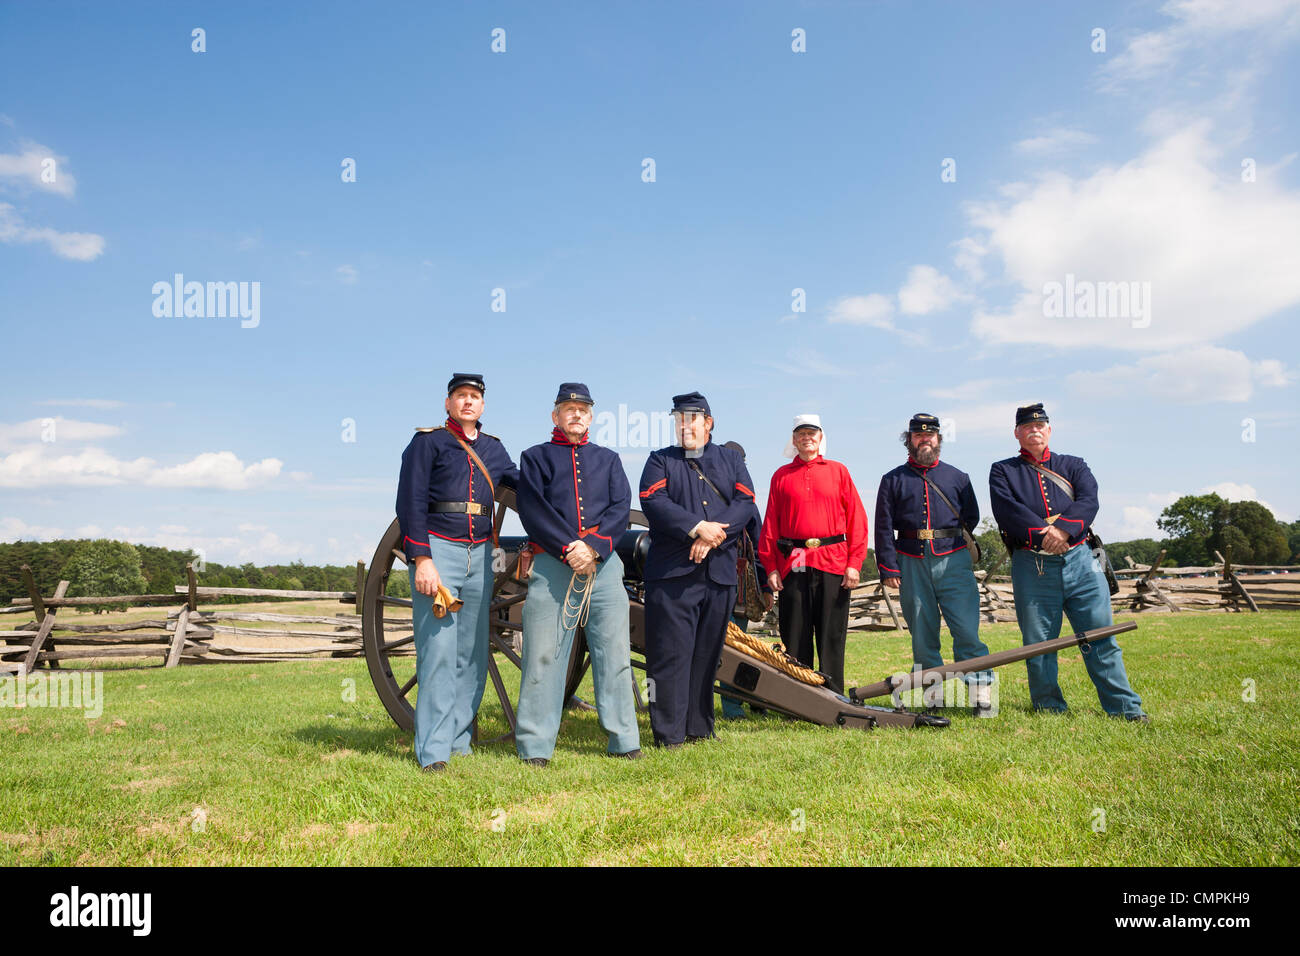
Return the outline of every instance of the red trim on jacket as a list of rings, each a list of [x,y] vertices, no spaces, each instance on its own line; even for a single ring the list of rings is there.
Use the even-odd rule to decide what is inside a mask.
[[[575,512],[577,517],[579,538],[583,533],[583,518],[577,483],[576,447],[570,443],[571,453],[573,488],[575,499]]]
[[[488,541],[490,537],[485,537],[477,540],[472,538],[472,531],[470,538],[464,539],[450,537],[429,529],[429,533],[444,540],[462,543],[478,544]]]
[[[650,497],[657,491],[666,486],[667,482],[666,477],[656,482],[639,495],[642,500]]]
[[[747,494],[753,499],[755,496],[753,491],[745,486],[741,483],[737,482],[735,485],[735,489],[740,492]]]

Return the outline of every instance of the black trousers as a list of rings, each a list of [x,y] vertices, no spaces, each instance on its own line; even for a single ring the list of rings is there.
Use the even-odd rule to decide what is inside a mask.
[[[842,695],[844,690],[844,662],[849,612],[850,590],[842,587],[843,575],[812,568],[797,572],[793,571],[785,576],[779,596],[778,618],[781,637],[789,653],[807,667],[814,668],[814,644],[819,671],[828,676],[827,687]]]
[[[646,582],[645,614],[647,675],[650,680],[650,722],[656,744],[680,744],[688,737],[710,737],[714,731],[714,684],[724,642],[726,626],[736,599],[736,585],[721,586],[708,579],[706,565],[702,564],[689,575]]]

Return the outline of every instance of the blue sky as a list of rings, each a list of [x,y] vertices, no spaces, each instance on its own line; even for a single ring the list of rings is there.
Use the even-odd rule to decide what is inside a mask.
[[[1263,501],[1286,520],[1297,518],[1296,318],[1300,318],[1299,0],[1159,4],[737,3],[697,4],[0,4],[0,309],[9,372],[0,383],[0,540],[100,535],[203,551],[214,562],[348,562],[369,556],[392,515],[400,454],[415,426],[437,423],[450,372],[482,371],[488,384],[485,425],[514,455],[546,437],[556,383],[585,380],[603,412],[661,413],[674,393],[699,388],[713,403],[717,438],[744,444],[761,503],[796,412],[821,413],[832,457],[847,463],[870,510],[878,478],[901,459],[897,435],[918,409],[949,420],[945,459],[970,473],[986,515],[988,464],[1014,452],[1014,406],[1041,399],[1054,419],[1053,449],[1087,457],[1102,486],[1098,532],[1112,540],[1155,534],[1154,517],[1178,495],[1208,490]],[[189,281],[259,283],[258,318],[156,316],[154,286],[180,273]],[[1046,314],[1047,283],[1122,283],[1139,294],[1120,315]],[[649,449],[628,437],[619,446],[633,484]],[[343,182],[343,160],[355,160],[356,182]]]

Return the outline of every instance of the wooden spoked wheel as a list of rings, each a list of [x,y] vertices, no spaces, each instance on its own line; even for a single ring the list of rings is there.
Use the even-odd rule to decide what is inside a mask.
[[[410,732],[414,729],[414,705],[418,691],[413,627],[410,619],[411,599],[386,595],[391,574],[409,574],[396,518],[383,535],[366,574],[363,613],[363,646],[372,683],[387,712],[401,729]],[[503,658],[519,670],[522,635],[521,613],[527,590],[527,580],[515,579],[524,538],[500,538],[500,550],[493,555],[494,581],[490,616],[488,680],[499,701],[507,730],[492,740],[513,738],[519,678],[512,670],[503,677],[497,662]],[[566,683],[566,701],[573,695],[590,665],[585,638],[580,628],[573,643]],[[516,510],[514,490],[502,487],[497,490],[494,526],[499,532],[507,510]]]

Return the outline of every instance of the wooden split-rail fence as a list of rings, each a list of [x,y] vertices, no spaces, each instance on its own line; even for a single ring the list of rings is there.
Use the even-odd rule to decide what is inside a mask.
[[[187,567],[188,585],[177,586],[173,594],[131,595],[107,597],[66,597],[69,581],[60,581],[51,597],[40,595],[28,566],[21,570],[29,594],[0,609],[0,615],[30,615],[32,619],[12,627],[0,622],[0,673],[30,672],[41,666],[58,668],[63,661],[112,658],[157,658],[166,667],[195,663],[282,661],[318,657],[354,657],[363,655],[359,595],[364,592],[365,565],[358,562],[355,592],[199,587],[192,567]],[[1300,609],[1300,575],[1294,568],[1278,566],[1235,566],[1216,551],[1217,564],[1201,568],[1161,568],[1163,550],[1152,565],[1140,565],[1127,558],[1129,567],[1115,570],[1122,589],[1111,598],[1116,613],[1196,611],[1256,612],[1262,609]],[[850,594],[850,632],[901,631],[907,629],[896,594],[874,579],[860,585]],[[353,610],[333,616],[238,610],[241,605],[214,604],[202,609],[199,603],[226,596],[263,597],[270,599],[333,600],[353,605]],[[111,624],[81,623],[58,617],[60,609],[95,605],[145,606],[170,605],[158,618]],[[1014,596],[1009,578],[976,571],[982,622],[1015,621]],[[409,623],[385,618],[385,631],[410,631]],[[753,629],[758,633],[775,632],[775,614]],[[397,653],[415,653],[410,645]]]
[[[358,563],[356,592],[214,587],[198,586],[192,567],[187,567],[188,584],[175,588],[176,593],[93,597],[66,597],[69,582],[61,580],[50,598],[40,595],[28,566],[21,569],[29,597],[12,601],[0,614],[30,615],[32,619],[18,625],[0,624],[0,673],[29,673],[40,667],[59,668],[64,660],[121,658],[156,658],[166,667],[197,663],[281,661],[314,657],[354,657],[363,655],[360,609],[355,596],[364,590],[365,565]],[[240,610],[241,605],[218,604],[200,608],[200,604],[225,596],[264,597],[269,599],[334,600],[353,605],[353,610],[334,616]],[[59,616],[60,609],[103,605],[129,607],[169,605],[158,617],[123,623],[80,623]],[[401,629],[400,623],[385,623],[385,630]]]

